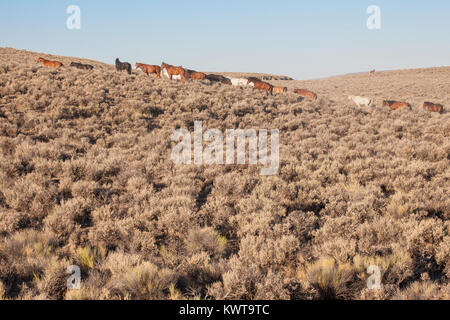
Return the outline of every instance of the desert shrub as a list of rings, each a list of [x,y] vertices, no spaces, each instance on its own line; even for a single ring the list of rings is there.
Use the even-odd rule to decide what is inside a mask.
[[[443,239],[443,240],[437,250],[436,257],[437,263],[438,263],[445,266],[444,270],[447,278],[450,278],[450,247],[449,242],[450,244],[450,237],[446,235]]]
[[[79,199],[71,199],[66,202],[64,202],[59,206],[55,207],[52,213],[45,218],[44,223],[48,230],[63,242],[67,242],[72,234],[76,232],[77,229],[89,227],[91,224],[91,209],[85,205],[83,201]]]
[[[256,292],[256,285],[262,282],[265,276],[255,265],[243,265],[237,257],[229,258],[227,270],[222,275],[222,281],[218,281],[212,284],[208,287],[208,295],[216,299],[222,300],[225,299],[229,300],[250,299],[254,299]]]
[[[322,258],[316,262],[309,264],[304,268],[300,268],[298,272],[298,277],[304,284],[306,288],[310,288],[314,291],[314,296],[319,299],[339,299],[352,298],[353,292],[352,286],[357,285],[355,282],[356,271],[352,265],[339,263],[334,258]]]
[[[3,282],[0,281],[0,300],[5,300],[5,297],[6,293],[5,288]]]
[[[76,249],[76,255],[75,262],[79,265],[81,269],[85,274],[89,272],[89,270],[94,268],[96,266],[101,263],[101,261],[105,258],[106,254],[106,248],[99,246],[101,247],[96,247],[92,248],[88,247],[80,247]]]
[[[287,266],[295,260],[295,255],[300,244],[294,236],[286,235],[278,239],[266,239],[260,236],[256,237],[252,236],[248,236],[242,239],[239,252],[239,256],[243,263],[252,263],[265,270],[278,270]]]
[[[438,284],[428,281],[418,281],[413,283],[408,287],[402,290],[399,290],[393,298],[395,300],[447,300],[449,297],[449,291],[448,284],[442,288]]]
[[[443,278],[444,265],[436,263],[436,250],[439,248],[446,233],[441,222],[433,219],[427,219],[413,224],[414,227],[407,238],[407,249],[414,261],[414,270],[416,277],[426,273],[429,278],[434,280]]]
[[[197,253],[204,252],[212,256],[219,256],[225,252],[226,246],[226,238],[220,236],[211,228],[203,228],[201,229],[194,229],[190,231],[185,241],[187,252],[192,255]]]
[[[122,298],[127,298],[136,300],[159,300],[167,298],[169,294],[169,289],[176,281],[173,272],[167,269],[160,269],[154,265],[148,262],[145,262],[140,265],[119,276],[112,278],[108,285],[112,297]]]
[[[220,280],[223,272],[223,268],[220,262],[212,260],[206,252],[202,252],[193,255],[187,259],[180,265],[179,272],[179,277],[177,285],[181,292],[187,296],[193,298],[199,297],[204,299],[206,296],[206,288],[210,285]]]
[[[64,261],[60,261],[52,260],[43,272],[43,275],[35,275],[34,280],[36,286],[37,291],[42,295],[42,299],[61,300],[65,297],[67,288],[67,281],[68,275],[65,273],[69,263]]]
[[[47,266],[51,264],[57,249],[57,241],[47,235],[31,230],[17,231],[14,235],[4,239],[0,244],[0,279],[4,286],[5,296],[8,298],[15,298],[22,294],[26,294],[22,289],[28,287],[33,288],[33,279],[42,275]]]
[[[437,102],[448,105],[450,93],[442,89],[448,82],[448,68],[387,72],[373,77],[354,75],[323,80],[274,82],[278,85],[310,88],[320,95],[317,101],[302,99],[292,93],[271,96],[252,88],[239,88],[207,81],[180,82],[146,76],[134,70],[132,76],[116,72],[112,66],[90,61],[96,69],[88,72],[66,68],[53,71],[35,63],[38,54],[0,47],[0,282],[3,286],[0,292],[5,299],[204,299],[390,299],[397,296],[445,297],[449,275],[449,219],[448,174],[450,145],[447,134],[450,130],[449,113],[437,114],[421,110],[424,96],[433,95]],[[176,143],[169,139],[176,128],[192,130],[196,120],[203,120],[203,129],[280,129],[280,167],[277,176],[260,176],[261,165],[175,165],[169,157]],[[68,263],[80,264],[82,270],[82,290],[64,291],[62,279]],[[382,270],[381,290],[366,289],[367,266],[377,264]],[[392,111],[378,106],[382,99],[401,99],[413,103],[413,109]],[[374,106],[368,108],[351,105],[345,97],[357,93],[375,98]],[[68,65],[73,58],[49,56]]]

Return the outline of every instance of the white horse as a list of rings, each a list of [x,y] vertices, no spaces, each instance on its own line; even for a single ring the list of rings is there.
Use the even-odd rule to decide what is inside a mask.
[[[248,84],[248,79],[242,78],[229,78],[231,81],[233,86],[247,86]]]
[[[358,107],[362,106],[366,106],[368,107],[372,104],[372,100],[370,98],[357,96],[350,95],[348,98],[348,100],[350,100],[354,102]]]

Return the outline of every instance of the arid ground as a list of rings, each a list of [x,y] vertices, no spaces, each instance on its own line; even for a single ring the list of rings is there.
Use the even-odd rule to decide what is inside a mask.
[[[353,75],[310,81],[273,80],[269,82],[291,88],[287,94],[271,96],[249,87],[241,88],[199,81],[186,83],[148,77],[134,69],[132,75],[116,72],[113,66],[91,61],[0,48],[0,298],[9,299],[450,299],[450,111],[450,67]],[[204,129],[280,129],[280,168],[278,176],[260,176],[260,165],[174,165],[170,156],[175,143],[170,138],[176,128],[185,128],[192,132],[195,120],[202,120]],[[80,290],[68,290],[66,269],[71,265],[80,266],[82,278]],[[382,288],[373,291],[367,287],[368,266],[379,266]],[[381,107],[382,98],[411,102],[413,108],[393,111]],[[346,99],[349,94],[375,98],[374,106],[358,107]],[[305,88],[318,92],[318,101],[302,100],[292,92],[292,88]],[[65,68],[48,69],[36,63],[39,56],[63,61]],[[446,109],[443,115],[422,110],[423,101],[442,103]],[[95,71],[83,71],[68,67],[71,61],[94,64]]]

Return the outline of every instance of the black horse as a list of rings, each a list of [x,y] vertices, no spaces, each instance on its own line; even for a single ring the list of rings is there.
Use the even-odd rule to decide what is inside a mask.
[[[219,82],[225,84],[232,85],[232,84],[231,80],[221,75],[210,74],[206,76],[206,79],[210,80],[212,82]]]
[[[75,62],[73,62],[69,65],[72,67],[75,67],[82,70],[92,70],[95,68],[92,65],[79,63]]]
[[[131,74],[132,67],[130,63],[124,62],[120,62],[119,58],[117,58],[115,62],[116,69],[117,71],[121,71],[125,70],[129,73],[127,74]]]

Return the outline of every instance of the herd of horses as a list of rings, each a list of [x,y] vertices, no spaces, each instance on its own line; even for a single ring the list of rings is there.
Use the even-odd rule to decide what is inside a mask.
[[[208,80],[211,82],[218,82],[229,85],[238,86],[250,86],[268,93],[269,94],[282,94],[288,92],[287,87],[274,86],[267,82],[255,77],[241,78],[229,78],[221,75],[213,74],[208,74],[184,68],[180,66],[174,66],[164,62],[160,65],[151,65],[140,63],[135,63],[135,69],[140,69],[148,76],[155,74],[157,78],[164,76],[170,79],[186,81],[193,80]],[[392,110],[396,110],[402,108],[407,108],[411,109],[411,105],[406,102],[387,100],[383,100],[382,107],[388,107]],[[126,71],[130,75],[132,71],[132,65],[127,62],[121,62],[118,57],[115,61],[116,72]],[[443,113],[444,109],[443,105],[430,102],[424,102],[423,108],[431,112]],[[293,92],[304,98],[308,98],[312,100],[317,100],[317,94],[311,91],[304,89],[294,89]],[[349,96],[348,99],[354,102],[359,106],[364,105],[369,106],[372,104],[372,100],[368,98],[356,96]],[[37,61],[47,67],[52,68],[59,68],[64,66],[60,61],[50,61],[40,57]],[[69,66],[84,70],[93,70],[94,66],[88,64],[84,64],[76,62],[72,62]],[[371,70],[370,75],[374,74],[376,70]]]

